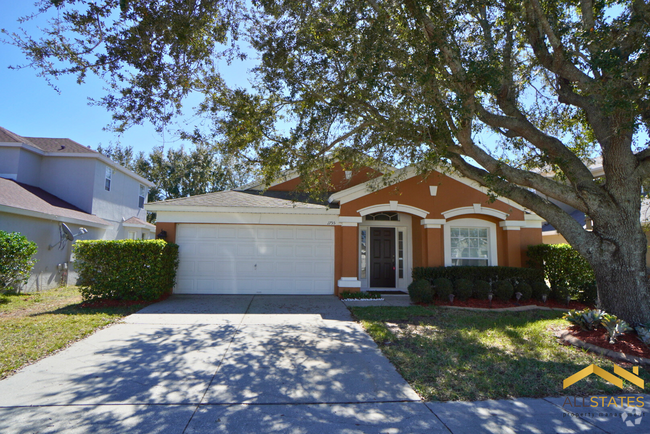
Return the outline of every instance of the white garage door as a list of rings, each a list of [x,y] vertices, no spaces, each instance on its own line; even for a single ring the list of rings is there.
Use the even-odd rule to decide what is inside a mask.
[[[334,294],[334,231],[332,227],[240,225],[193,224],[178,224],[175,241],[179,246],[179,265],[175,292],[191,294]]]

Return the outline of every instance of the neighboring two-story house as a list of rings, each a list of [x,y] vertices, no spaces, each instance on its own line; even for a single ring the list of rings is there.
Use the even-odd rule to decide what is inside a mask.
[[[155,237],[155,226],[146,222],[146,212],[144,208],[149,188],[154,184],[114,162],[105,156],[69,139],[23,137],[0,127],[0,229],[9,232],[19,232],[38,244],[37,262],[25,290],[40,290],[56,286],[68,278],[71,249],[70,242],[62,240],[61,223],[65,223],[79,239],[150,239]]]

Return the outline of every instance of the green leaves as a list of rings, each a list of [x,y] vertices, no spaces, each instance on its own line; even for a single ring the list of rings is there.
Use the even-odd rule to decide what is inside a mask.
[[[534,267],[543,269],[544,273],[545,279],[549,281],[554,292],[564,289],[573,297],[591,303],[595,302],[595,299],[588,300],[583,297],[583,292],[588,290],[587,287],[595,282],[595,277],[592,268],[584,257],[576,250],[567,244],[559,244],[555,245],[543,244],[528,247],[529,264]],[[596,294],[589,293],[584,296],[592,297]],[[563,301],[561,296],[559,300]]]
[[[78,241],[74,242],[75,267],[79,274],[78,284],[84,300],[104,299],[125,300],[156,300],[173,289],[178,263],[178,246],[161,240]]]
[[[8,290],[19,291],[22,284],[27,283],[30,276],[30,272],[35,262],[33,258],[38,249],[36,243],[28,240],[25,236],[17,232],[7,232],[0,230],[0,290]]]

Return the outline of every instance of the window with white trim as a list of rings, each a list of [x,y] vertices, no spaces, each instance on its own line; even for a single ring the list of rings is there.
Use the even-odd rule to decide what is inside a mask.
[[[105,189],[106,191],[110,191],[111,190],[111,186],[113,171],[114,170],[109,167],[106,168],[105,177]]]
[[[144,208],[145,199],[146,193],[146,189],[144,185],[140,184],[139,189],[139,193],[138,204],[139,208]]]
[[[452,227],[450,230],[450,241],[452,265],[461,265],[484,266],[489,265],[489,254],[490,250],[489,241],[489,233],[488,228],[472,227]]]

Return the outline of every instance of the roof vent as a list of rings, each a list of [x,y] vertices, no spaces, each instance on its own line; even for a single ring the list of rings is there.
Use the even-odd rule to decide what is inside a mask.
[[[61,148],[58,150],[64,150],[65,149],[65,145],[61,145]]]

